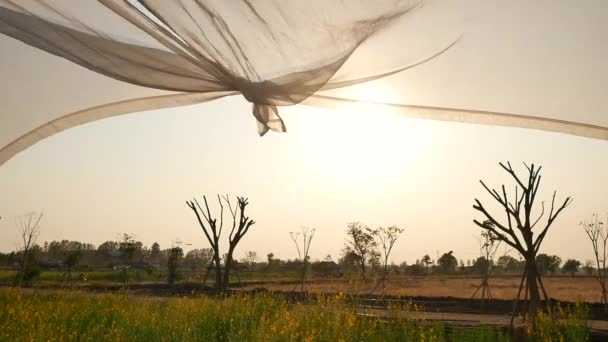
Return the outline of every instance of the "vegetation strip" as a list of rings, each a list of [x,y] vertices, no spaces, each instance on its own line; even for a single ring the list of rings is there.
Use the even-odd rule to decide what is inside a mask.
[[[172,340],[302,341],[397,340],[417,341],[428,340],[445,341],[449,338],[458,341],[508,341],[509,337],[502,330],[482,326],[477,329],[466,329],[424,319],[420,321],[399,317],[403,311],[424,314],[421,307],[414,304],[401,308],[389,308],[386,313],[390,319],[379,317],[358,318],[357,313],[363,311],[346,302],[345,295],[321,296],[305,301],[292,301],[284,296],[260,293],[253,295],[236,294],[232,296],[185,298],[166,298],[161,301],[132,295],[128,293],[90,295],[76,291],[37,291],[26,293],[16,289],[0,289],[0,340],[88,340],[113,339],[143,341]],[[586,325],[586,310],[582,304],[571,310],[559,309],[560,320],[554,320],[547,315],[540,314],[533,329],[526,324],[525,333],[530,341],[558,340],[562,338],[569,341],[584,341],[589,339],[590,333]]]

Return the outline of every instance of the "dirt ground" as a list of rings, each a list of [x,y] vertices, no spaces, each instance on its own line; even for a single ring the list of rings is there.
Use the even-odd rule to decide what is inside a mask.
[[[409,277],[405,278],[390,279],[386,285],[386,294],[396,296],[429,297],[447,297],[470,298],[481,282],[481,278],[439,277]],[[601,296],[601,289],[596,279],[591,277],[556,277],[543,277],[543,282],[550,298],[572,302],[578,301],[591,302],[600,302]],[[313,292],[340,292],[360,294],[367,294],[371,293],[380,294],[382,290],[381,286],[373,283],[363,284],[359,281],[349,280],[315,280],[308,282],[307,289]],[[522,278],[516,276],[492,277],[489,282],[492,298],[497,299],[515,299]],[[299,285],[292,283],[268,283],[245,286],[245,289],[258,288],[262,287],[270,290],[281,291],[288,291],[299,290]],[[480,298],[478,293],[476,298]]]

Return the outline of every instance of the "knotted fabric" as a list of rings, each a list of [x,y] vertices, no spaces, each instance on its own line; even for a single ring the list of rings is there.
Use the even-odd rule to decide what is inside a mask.
[[[217,0],[54,0],[0,0],[0,33],[118,81],[160,92],[154,96],[116,100],[71,112],[49,114],[48,119],[35,127],[26,129],[28,117],[15,117],[8,113],[2,113],[0,124],[15,120],[18,133],[0,146],[0,164],[37,141],[67,128],[108,117],[140,111],[180,106],[205,102],[225,96],[240,94],[250,102],[260,136],[270,131],[285,132],[286,128],[279,107],[303,103],[322,106],[333,106],[342,102],[356,102],[360,99],[347,99],[317,93],[347,87],[389,76],[432,60],[457,44],[460,33],[456,28],[440,42],[432,52],[406,63],[387,52],[389,45],[374,45],[374,40],[386,32],[393,33],[395,45],[404,44],[396,34],[395,27],[404,27],[426,6],[419,1],[401,0],[368,1],[300,0],[235,1]],[[508,113],[476,111],[427,106],[413,106],[401,103],[382,103],[418,117],[540,128],[606,139],[608,131],[605,126],[528,116],[514,116]],[[368,62],[358,64],[352,61],[356,60]]]

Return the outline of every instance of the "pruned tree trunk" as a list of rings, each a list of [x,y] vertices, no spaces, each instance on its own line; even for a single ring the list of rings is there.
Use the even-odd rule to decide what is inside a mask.
[[[361,259],[360,264],[362,280],[365,282],[366,278],[366,264],[365,255],[361,255]]]
[[[500,163],[501,167],[511,176],[516,183],[514,194],[514,198],[509,198],[505,185],[501,187],[500,191],[488,188],[484,182],[480,181],[485,190],[499,203],[506,214],[507,218],[506,222],[501,222],[488,212],[479,200],[475,199],[474,209],[480,212],[487,218],[483,221],[473,220],[478,226],[496,235],[498,239],[504,242],[519,252],[526,261],[525,273],[525,297],[529,298],[527,311],[529,319],[534,319],[540,306],[540,299],[539,284],[543,291],[544,297],[549,300],[537,269],[536,256],[548,231],[559,215],[572,201],[572,197],[567,197],[560,206],[555,206],[556,192],[554,191],[547,221],[540,231],[534,229],[545,213],[545,206],[543,201],[539,215],[533,215],[535,201],[541,178],[540,173],[541,167],[536,168],[534,164],[530,166],[524,164],[528,171],[528,179],[520,179],[512,168],[510,162],[506,165]]]
[[[532,315],[537,312],[541,301],[540,297],[540,293],[537,280],[539,276],[535,259],[526,259],[525,265],[526,283],[527,292],[529,297],[528,308],[528,313]]]
[[[222,291],[223,291],[229,288],[230,280],[230,271],[233,266],[233,253],[236,246],[236,244],[230,246],[228,252],[226,256],[224,271],[222,285]]]
[[[219,194],[217,197],[220,208],[219,225],[216,219],[212,215],[205,195],[203,197],[205,207],[205,211],[201,206],[196,199],[187,202],[188,207],[194,212],[198,222],[204,233],[214,252],[215,276],[215,287],[218,292],[225,291],[229,286],[230,269],[233,262],[233,254],[239,242],[255,222],[245,215],[245,210],[249,200],[243,197],[237,197],[237,205],[233,208],[228,195],[220,197]],[[228,241],[229,247],[222,274],[222,268],[220,254],[220,242],[223,226],[224,201],[226,203],[233,219],[233,222]]]
[[[31,253],[32,248],[36,243],[40,231],[39,224],[44,214],[29,213],[29,214],[17,219],[16,223],[20,233],[21,239],[21,246],[20,247],[23,252],[23,257],[19,265],[19,270],[14,284],[18,287],[22,287],[24,279],[30,263]]]
[[[398,238],[405,230],[395,225],[386,228],[380,227],[375,230],[374,234],[379,240],[379,244],[381,249],[383,264],[381,284],[382,286],[382,294],[385,295],[386,293],[386,281],[388,277],[389,272],[388,265],[388,260],[392,250]]]
[[[388,258],[387,256],[384,260],[383,270],[381,282],[382,284],[382,294],[385,295],[386,293],[386,279],[388,275]]]
[[[582,222],[583,227],[592,244],[597,270],[596,278],[600,285],[602,294],[601,295],[601,300],[604,305],[604,310],[608,312],[608,296],[606,264],[608,257],[608,216],[606,222],[599,221],[598,215],[594,214],[592,220],[589,222]]]
[[[310,229],[306,227],[301,227],[301,232],[290,232],[290,236],[296,248],[298,255],[298,261],[301,261],[302,265],[302,269],[300,286],[300,290],[303,294],[306,290],[306,284],[308,269],[309,251],[312,240],[315,234],[316,228]],[[299,240],[300,234],[302,238],[301,247]]]
[[[19,269],[16,281],[16,286],[20,288],[23,284],[24,277],[29,265],[29,247],[25,249],[24,250],[23,257],[21,262],[19,264]]]
[[[219,257],[220,256],[214,256],[215,285],[216,292],[217,291],[221,291],[223,290],[222,281],[222,268],[221,261]]]
[[[472,299],[481,289],[481,306],[482,310],[485,309],[485,299],[492,299],[492,296],[489,283],[490,276],[493,266],[496,253],[501,243],[501,240],[489,230],[483,230],[481,234],[480,247],[480,255],[486,262],[481,264],[483,265],[482,281],[471,297]]]

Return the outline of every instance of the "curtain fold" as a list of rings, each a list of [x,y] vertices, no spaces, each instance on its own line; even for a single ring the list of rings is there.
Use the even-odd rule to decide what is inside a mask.
[[[214,100],[223,97],[238,94],[235,92],[210,92],[206,93],[185,93],[147,97],[111,103],[89,108],[66,115],[42,125],[19,137],[12,142],[0,149],[0,166],[12,157],[30,146],[43,139],[67,129],[102,119],[126,114],[158,109],[172,108],[202,103]]]
[[[151,89],[177,92],[167,95],[118,100],[70,113],[49,113],[47,123],[24,132],[15,132],[10,144],[0,147],[0,164],[36,142],[55,133],[84,123],[127,113],[201,103],[225,96],[239,94],[252,103],[252,113],[258,125],[258,134],[263,135],[269,131],[286,132],[286,126],[280,115],[279,107],[302,103],[322,107],[339,107],[343,104],[361,102],[365,99],[327,95],[326,91],[349,87],[381,79],[424,66],[459,46],[461,33],[458,28],[450,28],[446,14],[437,15],[437,26],[445,26],[442,38],[420,44],[434,47],[421,55],[392,45],[407,44],[399,39],[408,26],[416,25],[418,16],[434,12],[433,2],[387,0],[380,3],[360,0],[341,1],[325,0],[298,1],[286,0],[251,1],[187,0],[84,0],[76,4],[67,0],[0,0],[0,33],[118,81]],[[411,117],[539,129],[608,140],[608,127],[585,120],[556,118],[549,115],[522,115],[506,112],[462,109],[438,106],[418,106],[399,101],[385,101],[376,105],[389,107]],[[2,112],[1,120],[28,120],[27,114],[17,117]],[[376,43],[387,36],[393,38],[394,44]]]

